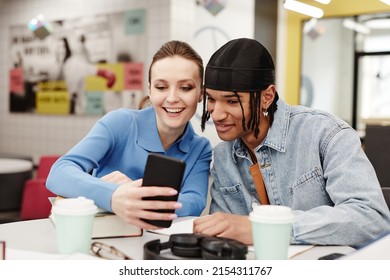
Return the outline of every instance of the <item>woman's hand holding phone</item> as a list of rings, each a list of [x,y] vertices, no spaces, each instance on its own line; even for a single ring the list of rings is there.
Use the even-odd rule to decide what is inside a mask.
[[[122,218],[127,222],[144,229],[154,229],[170,227],[172,220],[176,218],[175,210],[181,208],[181,204],[177,202],[185,169],[185,162],[159,154],[149,154],[145,168],[144,177],[145,178],[133,181],[124,174],[118,171],[115,171],[100,178],[107,182],[115,183],[120,185],[114,192],[111,199],[111,204],[113,212]]]
[[[129,223],[144,229],[159,229],[161,226],[151,224],[145,221],[158,220],[162,222],[167,222],[170,224],[176,217],[175,210],[181,208],[181,204],[175,201],[154,200],[153,197],[167,197],[178,196],[178,191],[170,187],[153,186],[141,187],[143,180],[139,179],[140,180],[131,181],[121,185],[114,191],[111,200],[113,212]],[[156,212],[156,210],[161,210],[161,212]]]

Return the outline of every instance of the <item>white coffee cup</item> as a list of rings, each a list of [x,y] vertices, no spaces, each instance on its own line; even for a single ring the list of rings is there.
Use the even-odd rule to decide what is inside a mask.
[[[57,200],[52,208],[52,213],[56,229],[58,249],[59,253],[66,254],[76,253],[76,252],[88,254],[90,250],[94,218],[97,211],[97,207],[92,200],[81,197],[76,198],[70,198]]]
[[[249,218],[252,223],[253,242],[255,251],[256,259],[267,260],[282,260],[288,258],[288,248],[290,243],[293,215],[290,207],[275,205],[260,205],[253,208],[253,211],[250,213]]]

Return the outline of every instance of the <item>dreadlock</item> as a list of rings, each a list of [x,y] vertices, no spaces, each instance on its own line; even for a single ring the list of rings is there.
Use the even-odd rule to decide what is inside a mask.
[[[208,121],[210,117],[210,113],[207,109],[207,100],[206,91],[204,87],[203,94],[203,108],[201,120],[201,129],[203,133],[205,129],[205,125],[207,121]]]
[[[257,140],[259,134],[260,114],[261,93],[262,92],[255,91],[257,92],[250,92],[250,111],[251,113],[250,118],[248,122],[248,128],[253,131],[254,131],[254,135]]]
[[[242,122],[243,130],[246,130],[245,118],[244,111],[240,98],[237,92],[238,91],[234,91],[234,93],[236,96],[239,102],[241,110],[242,110],[242,116],[243,114]]]

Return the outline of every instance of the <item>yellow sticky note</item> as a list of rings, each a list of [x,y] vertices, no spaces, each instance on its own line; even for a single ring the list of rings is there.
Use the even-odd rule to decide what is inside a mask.
[[[110,90],[119,91],[123,90],[124,81],[123,77],[124,69],[124,64],[122,63],[117,63],[115,64],[99,64],[97,65],[98,69],[107,69],[111,71],[115,74],[115,82],[112,88],[108,88],[106,84],[107,84],[107,80],[104,78],[96,75],[92,76],[87,76],[86,78],[85,89],[87,91],[105,91]]]
[[[45,114],[69,114],[70,103],[69,100],[69,95],[67,91],[40,91],[42,92],[37,92],[36,97],[36,113]]]

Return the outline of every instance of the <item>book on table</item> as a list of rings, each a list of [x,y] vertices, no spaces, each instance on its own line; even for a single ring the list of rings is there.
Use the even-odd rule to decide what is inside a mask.
[[[143,230],[133,225],[127,223],[118,216],[112,213],[108,212],[103,212],[103,211],[99,213],[95,216],[92,237],[94,239],[100,238],[121,237],[125,237],[142,236]]]

